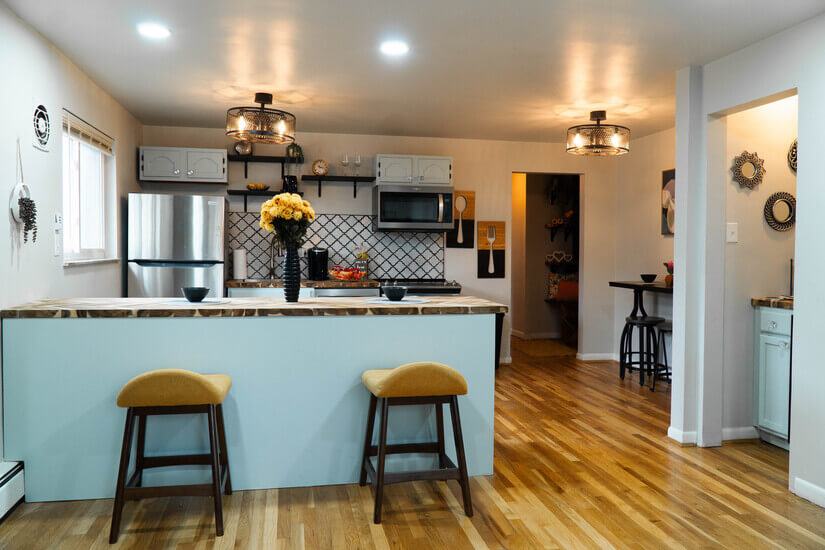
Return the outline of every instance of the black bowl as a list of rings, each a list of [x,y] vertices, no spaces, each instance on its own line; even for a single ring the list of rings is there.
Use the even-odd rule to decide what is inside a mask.
[[[382,291],[387,298],[391,301],[398,301],[402,300],[405,296],[407,292],[407,287],[403,286],[383,286]]]
[[[648,283],[653,283],[657,276],[656,274],[640,274],[641,278],[643,282]]]
[[[182,290],[185,297],[189,302],[197,303],[202,301],[207,295],[210,289],[205,287],[184,287]]]

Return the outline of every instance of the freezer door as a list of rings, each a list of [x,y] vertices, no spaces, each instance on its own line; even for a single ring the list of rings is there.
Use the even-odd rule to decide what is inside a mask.
[[[225,201],[223,197],[194,195],[167,195],[131,193],[128,198],[128,260],[190,261],[224,261],[224,219]]]
[[[128,297],[182,297],[182,287],[209,287],[208,297],[222,297],[224,282],[224,263],[192,263],[188,264],[139,261],[129,261],[128,266]]]

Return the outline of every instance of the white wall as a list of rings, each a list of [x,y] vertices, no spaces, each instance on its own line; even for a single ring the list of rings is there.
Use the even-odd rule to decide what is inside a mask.
[[[374,174],[373,159],[376,153],[397,153],[453,156],[454,185],[458,189],[476,191],[476,220],[507,221],[507,242],[512,244],[511,209],[511,184],[513,172],[557,172],[582,174],[582,264],[584,272],[580,288],[580,318],[582,322],[579,349],[585,356],[612,355],[614,335],[613,324],[613,294],[607,285],[613,275],[614,249],[612,234],[615,218],[615,160],[574,157],[566,153],[562,144],[534,143],[457,139],[307,133],[298,132],[297,138],[309,163],[318,157],[330,161],[334,174],[342,169],[337,161],[342,153],[361,153],[363,164],[361,174]],[[465,294],[479,296],[510,304],[511,255],[508,248],[505,279],[477,279],[476,249],[446,249],[446,277],[461,282]],[[222,129],[209,129],[145,126],[143,133],[143,144],[162,146],[224,147],[230,145]],[[351,185],[326,185],[319,200],[315,186],[302,184],[302,189],[319,212],[352,213],[369,213],[372,205],[368,193],[361,194],[353,201]],[[250,166],[250,181],[264,181],[275,185],[274,166],[259,166],[253,174]],[[246,183],[240,166],[232,166],[230,188],[242,188]],[[263,146],[255,148],[258,154],[282,154],[283,147]],[[505,335],[502,350],[503,358],[509,357],[509,341]],[[510,335],[510,322],[507,318],[503,334]],[[204,186],[175,186],[193,191]],[[308,163],[295,173],[309,173]],[[157,188],[146,184],[145,189]]]
[[[788,294],[790,285],[789,262],[794,253],[794,229],[784,232],[774,231],[765,221],[763,211],[765,202],[772,193],[783,191],[796,196],[796,174],[788,167],[787,152],[797,133],[797,97],[793,96],[758,107],[726,116],[726,170],[725,201],[726,221],[738,224],[739,242],[725,244],[724,380],[723,405],[723,439],[755,437],[753,426],[753,384],[754,376],[753,309],[750,304],[751,298]],[[742,188],[733,180],[729,169],[734,158],[745,150],[757,153],[764,162],[766,172],[762,183],[752,190]]]
[[[4,210],[16,181],[17,137],[21,142],[25,181],[30,188],[38,210],[38,240],[23,245],[18,254],[13,244],[10,213],[0,216],[0,308],[37,299],[78,296],[119,296],[121,289],[121,268],[119,263],[63,268],[62,257],[54,256],[53,216],[61,211],[62,193],[61,110],[67,108],[115,138],[117,151],[116,159],[117,187],[119,196],[137,189],[135,173],[135,151],[141,137],[141,127],[138,121],[48,42],[0,2],[0,65],[3,69],[3,82],[0,89],[0,194]],[[32,117],[35,101],[46,106],[50,114],[52,134],[49,152],[36,151],[32,145]]]
[[[711,383],[720,371],[721,333],[718,316],[704,313],[708,306],[718,302],[718,288],[724,279],[717,249],[724,251],[724,210],[717,216],[716,204],[723,202],[725,180],[703,172],[710,165],[716,167],[719,148],[718,133],[711,115],[731,113],[758,101],[794,90],[798,91],[799,119],[799,161],[797,177],[797,220],[795,236],[796,261],[789,486],[793,492],[825,506],[825,417],[822,413],[822,397],[825,393],[825,371],[822,367],[821,346],[823,327],[821,312],[825,309],[825,291],[820,278],[825,269],[825,256],[822,252],[822,236],[825,232],[825,197],[818,154],[825,149],[825,101],[825,16],[820,16],[702,67],[685,68],[677,76],[677,178],[683,173],[687,203],[705,206],[689,210],[682,223],[694,231],[676,237],[676,261],[702,268],[678,303],[677,319],[683,315],[685,326],[675,326],[675,335],[685,338],[683,349],[677,348],[677,363],[688,382],[680,388],[674,380],[671,425],[673,435],[693,426],[700,432],[718,431],[721,437],[722,399]]]
[[[662,172],[675,167],[675,129],[671,129],[633,140],[630,153],[620,158],[617,171],[617,196],[615,237],[616,247],[615,280],[638,281],[641,273],[656,273],[658,281],[663,281],[667,273],[663,262],[673,260],[674,235],[661,235],[661,204]],[[615,289],[614,329],[615,333],[614,352],[618,354],[618,337],[633,306],[633,292],[628,290]],[[646,313],[672,319],[672,296],[648,292],[644,295]],[[671,341],[667,340],[666,345],[671,353]],[[679,214],[679,207],[677,203],[677,218]]]

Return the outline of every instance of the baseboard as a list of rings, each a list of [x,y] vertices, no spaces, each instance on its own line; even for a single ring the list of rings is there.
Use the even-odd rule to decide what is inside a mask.
[[[577,353],[576,358],[581,361],[618,361],[618,355],[613,353]]]
[[[0,479],[0,521],[4,520],[9,514],[24,498],[24,473],[22,463],[15,463],[13,467],[6,472]]]
[[[668,429],[667,435],[671,438],[682,444],[696,444],[697,440],[697,432],[693,431],[685,432],[674,427],[670,426]]]
[[[561,332],[549,332],[527,333],[513,329],[512,328],[511,334],[516,337],[523,340],[550,339],[561,339]]]
[[[795,477],[792,492],[801,497],[821,507],[825,507],[825,488],[821,487],[802,479],[799,477]]]
[[[722,427],[722,441],[749,439],[759,439],[759,434],[756,428],[752,426],[742,426],[740,427]]]

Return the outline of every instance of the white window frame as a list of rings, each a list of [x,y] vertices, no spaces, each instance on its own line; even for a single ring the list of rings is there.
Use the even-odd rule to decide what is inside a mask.
[[[115,232],[114,214],[109,206],[115,193],[114,178],[114,139],[69,111],[64,109],[62,130],[63,164],[63,230],[62,241],[64,266],[102,261],[116,260],[115,254],[108,251],[114,250]],[[82,168],[81,161],[84,149],[99,153],[99,188],[96,192],[99,196],[99,212],[100,226],[97,230],[101,240],[99,248],[81,248],[82,234],[84,224],[80,218],[80,210],[82,201],[83,183],[79,181]],[[78,180],[75,186],[71,180],[73,174]]]

